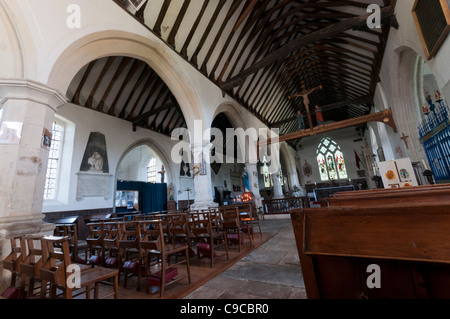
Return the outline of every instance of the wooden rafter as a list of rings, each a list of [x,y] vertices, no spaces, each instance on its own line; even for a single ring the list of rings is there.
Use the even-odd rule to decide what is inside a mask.
[[[314,136],[320,134],[345,128],[356,126],[370,122],[380,122],[390,126],[396,134],[398,132],[393,116],[392,111],[388,109],[384,111],[363,116],[342,121],[317,126],[311,129],[306,129],[296,132],[280,136],[276,139],[267,140],[267,144],[271,144],[276,142],[280,142],[293,140],[310,136]]]
[[[243,83],[244,79],[266,66],[286,57],[292,52],[296,51],[304,46],[341,33],[352,28],[365,24],[370,14],[347,19],[331,26],[320,30],[290,42],[278,50],[270,54],[250,67],[221,85],[222,90],[227,91]],[[394,15],[394,6],[388,6],[390,7],[383,8],[381,12],[381,17],[384,18]]]
[[[178,2],[167,0],[148,0],[148,5],[139,12],[139,21],[205,76],[265,124],[285,122],[283,132],[295,132],[296,126],[292,121],[297,109],[304,110],[303,101],[289,101],[286,97],[298,90],[300,81],[306,81],[308,88],[323,83],[324,91],[311,96],[312,103],[321,105],[327,118],[339,120],[367,115],[372,103],[356,103],[340,106],[341,101],[349,101],[366,96],[373,98],[390,29],[397,26],[394,13],[396,0],[372,0],[382,7],[382,28],[373,30],[367,28],[366,23],[368,1],[364,0],[336,0],[331,1],[313,0],[215,0],[185,0]],[[137,82],[130,84],[136,92],[118,100],[113,108],[103,107],[119,116],[130,120],[162,106],[167,98],[168,88],[147,74]],[[182,114],[169,109],[149,118],[144,126],[168,134],[171,129],[182,124]],[[76,98],[87,97],[91,108],[96,109],[93,101],[103,101],[98,95],[99,87],[93,87],[89,93],[82,88],[74,87],[71,92],[79,92]],[[118,105],[119,101],[126,101],[125,105]],[[112,0],[118,3],[122,0]]]

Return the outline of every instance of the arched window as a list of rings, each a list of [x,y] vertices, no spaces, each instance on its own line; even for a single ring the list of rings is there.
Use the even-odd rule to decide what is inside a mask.
[[[324,138],[319,145],[316,153],[320,176],[322,181],[342,179],[348,178],[345,163],[344,156],[340,149],[339,145],[333,140],[329,138]]]
[[[55,200],[57,196],[57,187],[60,168],[61,156],[63,147],[64,139],[64,135],[65,125],[60,121],[54,121],[52,129],[52,138],[49,151],[49,156],[45,182],[44,195],[44,200]]]
[[[156,177],[157,173],[156,164],[156,158],[152,158],[149,163],[148,167],[147,168],[147,179],[149,183],[156,183]]]

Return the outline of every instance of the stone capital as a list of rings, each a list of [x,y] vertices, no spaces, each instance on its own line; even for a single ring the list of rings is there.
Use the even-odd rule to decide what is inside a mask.
[[[67,103],[68,101],[66,97],[58,91],[43,84],[35,81],[23,79],[10,79],[0,78],[0,98],[1,96],[0,104],[5,104],[11,100],[26,100],[45,105],[49,107],[56,112],[59,107]]]

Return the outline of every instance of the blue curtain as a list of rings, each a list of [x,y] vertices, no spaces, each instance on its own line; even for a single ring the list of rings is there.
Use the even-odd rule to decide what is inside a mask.
[[[167,184],[157,184],[141,182],[129,181],[117,181],[117,190],[139,191],[139,209],[142,213],[146,214],[154,212],[158,212],[167,210]],[[123,212],[132,211],[125,208],[116,208],[116,212],[120,213]]]

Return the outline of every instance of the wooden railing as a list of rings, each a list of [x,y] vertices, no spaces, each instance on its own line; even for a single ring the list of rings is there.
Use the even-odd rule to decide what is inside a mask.
[[[288,214],[292,209],[305,208],[310,208],[309,197],[292,197],[290,198],[264,200],[263,203],[264,214]]]

